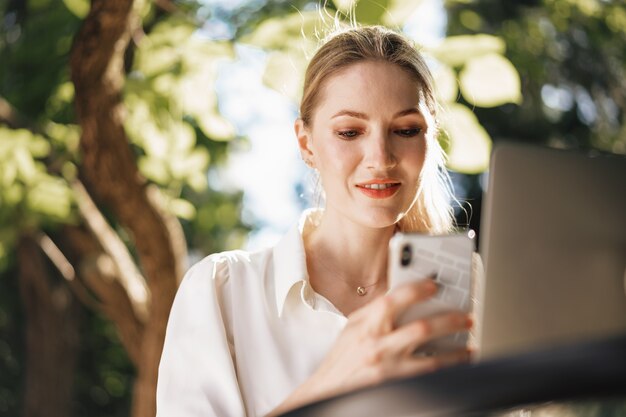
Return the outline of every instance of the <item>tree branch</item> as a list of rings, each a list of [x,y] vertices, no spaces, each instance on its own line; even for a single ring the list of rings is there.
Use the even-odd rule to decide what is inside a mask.
[[[40,232],[34,238],[44,253],[63,277],[80,302],[87,307],[97,311],[102,311],[102,306],[87,290],[77,278],[75,270],[73,266],[63,253],[47,234]]]
[[[117,273],[114,275],[127,292],[136,315],[144,324],[148,315],[148,291],[145,280],[139,271],[131,255],[119,236],[108,223],[89,195],[87,191],[79,181],[73,181],[72,188],[76,197],[79,210],[88,227],[99,244],[115,263]]]
[[[142,338],[144,328],[142,323],[136,315],[127,291],[119,282],[119,266],[113,258],[104,252],[98,239],[91,233],[80,228],[67,225],[57,237],[64,251],[70,258],[69,262],[77,265],[76,274],[97,297],[100,302],[99,308],[115,325],[122,343],[134,365],[139,366],[141,354]]]

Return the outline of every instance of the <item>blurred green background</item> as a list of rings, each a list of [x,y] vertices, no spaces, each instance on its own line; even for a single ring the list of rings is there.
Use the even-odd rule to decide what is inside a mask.
[[[626,8],[623,2],[607,0],[358,0],[327,1],[323,10],[318,2],[266,0],[135,0],[9,0],[0,0],[0,416],[154,416],[154,378],[167,314],[180,276],[190,262],[215,251],[244,247],[248,233],[263,226],[250,207],[244,213],[244,190],[220,184],[220,172],[229,169],[229,154],[246,152],[251,138],[220,105],[230,93],[217,85],[221,67],[238,63],[245,49],[262,55],[264,64],[258,82],[284,96],[294,118],[306,62],[337,16],[347,22],[351,16],[363,24],[382,24],[413,35],[434,20],[441,22],[443,32],[428,41],[416,37],[434,72],[444,126],[441,137],[461,200],[474,206],[471,219],[460,214],[459,223],[478,227],[482,173],[487,169],[490,149],[499,139],[626,154]],[[559,415],[626,415],[626,409],[619,404],[610,407],[594,404],[560,408]],[[300,193],[305,179],[294,179],[294,194]],[[256,172],[241,165],[233,168],[253,177]]]

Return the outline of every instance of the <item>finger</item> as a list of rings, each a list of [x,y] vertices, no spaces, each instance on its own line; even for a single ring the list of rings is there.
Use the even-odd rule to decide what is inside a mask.
[[[462,331],[465,331],[472,327],[472,321],[469,315],[461,312],[456,311],[436,315],[411,322],[396,329],[384,337],[381,341],[383,347],[391,353],[411,355],[418,347],[432,340],[436,339]]]
[[[442,368],[469,362],[471,358],[471,352],[467,349],[461,349],[453,351],[447,352],[431,356],[410,356],[403,361],[401,365],[396,367],[394,373],[393,377],[398,378],[403,378],[425,373],[432,372]]]
[[[423,301],[431,297],[437,292],[438,288],[436,283],[432,279],[426,278],[421,280],[400,285],[392,290],[386,297],[389,301],[391,317],[394,321],[412,305],[418,302]]]

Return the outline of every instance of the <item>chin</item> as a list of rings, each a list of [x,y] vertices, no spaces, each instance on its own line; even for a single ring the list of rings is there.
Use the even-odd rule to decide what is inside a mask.
[[[360,222],[365,226],[378,229],[386,228],[395,226],[403,217],[405,213],[398,213],[398,211],[384,210],[379,209],[375,210],[368,210],[362,214],[364,215],[360,216]]]

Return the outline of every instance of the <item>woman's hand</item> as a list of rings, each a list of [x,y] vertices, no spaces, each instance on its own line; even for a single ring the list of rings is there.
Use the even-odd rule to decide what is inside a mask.
[[[351,314],[345,327],[335,344],[316,372],[287,399],[275,412],[282,412],[301,405],[352,390],[380,383],[387,380],[411,376],[469,360],[469,350],[465,349],[431,356],[414,356],[415,350],[429,341],[471,328],[472,323],[467,314],[460,312],[451,312],[417,320],[396,328],[394,324],[399,316],[413,304],[426,300],[436,293],[437,287],[433,280],[427,279],[418,282],[402,285]]]

